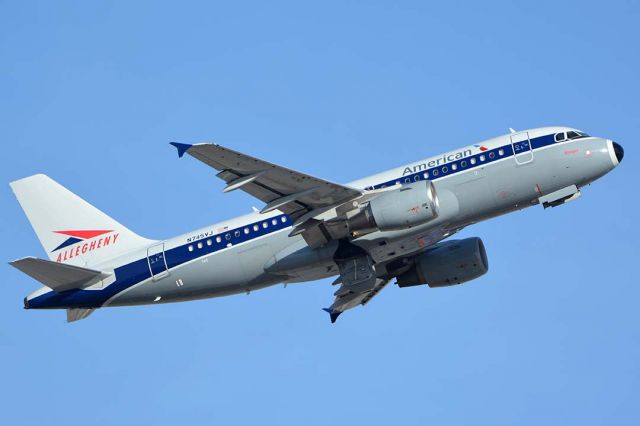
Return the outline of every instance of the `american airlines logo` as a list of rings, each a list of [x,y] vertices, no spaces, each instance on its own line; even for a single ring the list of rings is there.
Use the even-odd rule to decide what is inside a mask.
[[[427,162],[421,163],[412,167],[405,167],[402,176],[409,174],[417,173],[423,171],[427,170],[434,167],[442,165],[471,156],[473,151],[470,149],[465,149],[465,150],[443,155],[439,158],[432,159]],[[479,149],[482,151],[484,151],[488,149],[482,145]]]
[[[62,262],[72,258],[116,243],[120,233],[109,230],[67,230],[63,231],[52,231],[55,233],[69,237],[52,251],[53,252],[65,249],[57,255],[57,262]],[[83,242],[85,244],[79,244]]]

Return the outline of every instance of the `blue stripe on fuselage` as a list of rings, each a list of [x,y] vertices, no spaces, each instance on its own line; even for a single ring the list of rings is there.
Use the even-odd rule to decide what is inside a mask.
[[[377,189],[404,183],[408,183],[423,180],[433,180],[459,173],[503,159],[513,156],[515,148],[517,154],[524,154],[529,151],[529,142],[532,150],[544,147],[555,143],[554,135],[552,134],[525,141],[517,142],[512,145],[510,144],[480,152],[476,154],[429,168],[422,169],[395,179],[380,183],[366,189]]]
[[[100,307],[108,300],[122,291],[151,277],[148,261],[146,257],[114,269],[116,281],[101,290],[71,290],[63,292],[49,292],[28,301],[30,308],[64,308],[71,307],[94,308]],[[165,259],[169,269],[224,249],[229,243],[233,246],[286,228],[291,226],[291,219],[286,215],[279,215],[207,237],[202,238],[165,251]],[[435,180],[465,171],[513,156],[513,148],[511,143],[503,146],[476,154],[435,167],[426,169],[375,185],[366,189],[376,189],[401,183],[406,183],[424,179]],[[532,150],[555,144],[554,135],[550,134],[529,140]],[[527,141],[515,143],[517,154],[528,152]],[[249,234],[245,233],[244,228],[249,228]],[[278,220],[276,226],[272,223],[274,219]],[[258,230],[254,231],[254,225],[258,225]],[[475,159],[475,164],[471,164],[471,159]],[[266,228],[262,225],[266,222],[268,224]],[[202,244],[202,248],[198,248],[198,243]],[[215,241],[218,236],[222,241]],[[453,171],[453,164],[457,166]],[[498,154],[502,149],[502,155]],[[480,160],[483,155],[484,161]]]
[[[288,216],[283,214],[228,230],[189,242],[189,243],[164,251],[167,267],[170,269],[188,262],[224,249],[229,245],[234,246],[277,231],[287,228],[291,226],[291,220]],[[95,290],[71,290],[63,292],[49,292],[28,301],[29,308],[61,308],[72,307],[93,308],[102,306],[106,301],[120,292],[138,283],[151,278],[151,274],[148,261],[146,257],[114,269],[116,280],[103,289]]]

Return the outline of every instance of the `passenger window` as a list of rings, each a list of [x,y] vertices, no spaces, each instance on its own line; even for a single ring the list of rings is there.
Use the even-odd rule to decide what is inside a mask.
[[[464,168],[467,166],[467,162],[464,160],[462,161],[461,162],[461,167]]]
[[[451,166],[451,167],[453,171],[457,170],[457,166],[458,167],[456,163],[453,163]]]
[[[479,160],[483,162],[485,161],[485,157],[484,155],[480,155],[479,159],[481,159]]]
[[[472,165],[476,164],[476,160],[475,158],[471,158],[470,160],[470,164]]]
[[[275,218],[273,219],[272,220],[272,225],[274,225],[274,226],[278,224],[276,223],[278,223],[276,218]]]
[[[203,246],[202,242],[198,242],[197,245],[198,249],[202,249],[203,247]]]
[[[282,216],[281,218],[281,222],[284,223],[288,220],[287,219],[286,216]]]
[[[212,241],[211,239],[207,239],[206,244],[208,245],[206,246],[210,246],[212,245]]]
[[[438,174],[438,170],[436,169],[435,169],[432,171],[432,175],[435,176],[439,175]]]
[[[228,233],[225,235],[225,238],[228,242],[231,238],[231,235],[232,234]]]
[[[428,171],[427,173],[426,171],[423,175],[425,179],[428,179],[429,175]]]
[[[416,175],[414,178],[414,182],[415,180],[416,182],[420,180],[420,175]]]
[[[408,177],[406,178],[405,179],[405,183],[410,183],[411,181],[412,180]]]
[[[490,154],[489,152],[489,157],[490,159],[494,159],[495,157],[495,153],[491,152]]]
[[[191,252],[195,249],[194,248],[193,245],[189,245],[188,247],[188,251]]]
[[[234,235],[236,238],[240,236],[240,234],[241,234],[239,230],[236,230],[234,233]]]
[[[256,231],[260,230],[259,229],[259,225],[255,224],[253,226],[253,230]]]
[[[267,223],[266,221],[262,223],[262,227],[266,229],[268,226],[268,221]]]
[[[447,166],[443,166],[442,169],[443,174],[448,172],[448,168]]]
[[[244,229],[244,233],[247,234],[249,234],[250,230],[248,227],[245,227]]]
[[[216,242],[219,243],[221,242],[221,238],[220,236],[216,236]]]
[[[501,157],[502,156],[504,155],[504,151],[503,149],[499,149],[498,153]]]

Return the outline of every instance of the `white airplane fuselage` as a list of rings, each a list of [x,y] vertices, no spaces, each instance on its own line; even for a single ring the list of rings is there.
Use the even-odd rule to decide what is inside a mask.
[[[580,195],[558,192],[574,186],[579,189],[612,170],[621,160],[621,147],[608,139],[584,135],[572,140],[557,141],[557,135],[576,130],[562,127],[548,127],[505,135],[351,182],[347,186],[363,190],[367,193],[393,190],[402,185],[427,180],[433,183],[438,199],[440,211],[437,218],[421,225],[388,232],[377,231],[354,237],[350,242],[365,250],[375,260],[377,273],[386,274],[386,265],[399,259],[416,255],[471,224],[545,202],[545,196],[551,204],[555,193],[565,202]],[[277,210],[266,214],[252,213],[209,226],[163,241],[155,241],[113,258],[106,259],[91,268],[114,273],[90,287],[59,293],[44,287],[25,298],[25,308],[92,308],[175,302],[245,293],[276,284],[310,281],[338,275],[338,268],[333,258],[336,242],[332,242],[323,247],[311,249],[301,235],[290,236],[293,219]],[[82,245],[65,247],[59,251],[57,260],[63,263],[96,247],[98,243],[89,239]],[[118,237],[113,234],[107,244],[119,244]]]

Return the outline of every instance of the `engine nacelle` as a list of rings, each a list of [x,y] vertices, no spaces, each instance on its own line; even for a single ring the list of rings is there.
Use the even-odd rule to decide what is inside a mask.
[[[480,238],[474,237],[462,240],[452,240],[437,245],[432,249],[416,257],[414,264],[410,269],[397,277],[398,287],[405,287],[426,284],[430,287],[442,287],[461,284],[484,275],[488,270],[488,262],[483,242]]]
[[[415,226],[420,225],[434,219],[438,216],[438,201],[434,186],[431,181],[420,181],[403,185],[397,189],[382,193],[378,197],[371,199],[366,207],[360,212],[348,220],[348,227],[351,232],[359,232],[372,230],[389,231],[409,228]]]

